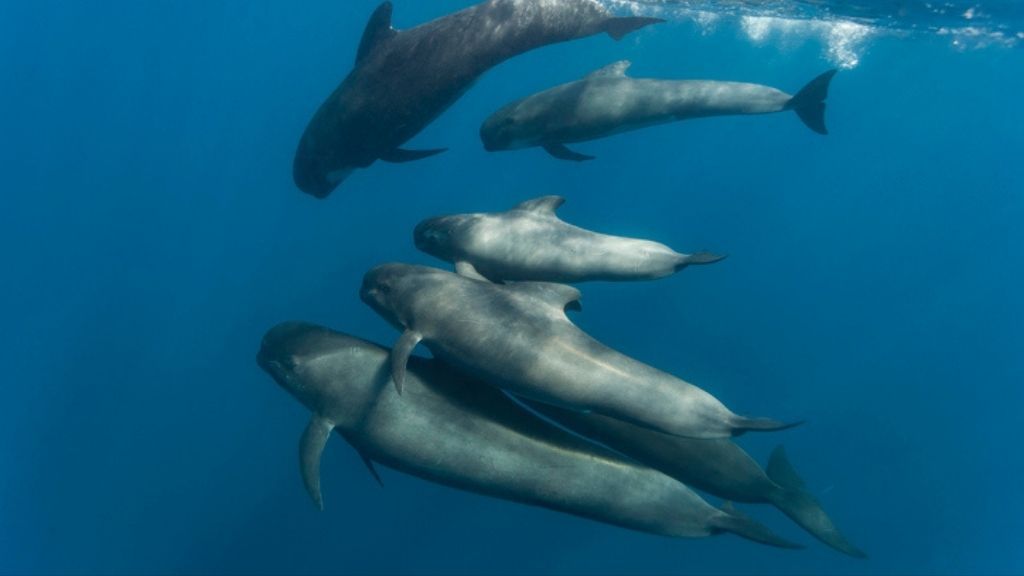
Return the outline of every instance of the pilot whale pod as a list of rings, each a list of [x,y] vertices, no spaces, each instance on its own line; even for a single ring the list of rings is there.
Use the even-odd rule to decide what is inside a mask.
[[[839,551],[854,557],[867,557],[862,551],[848,542],[816,500],[806,489],[803,482],[790,464],[781,445],[773,450],[766,472],[737,444],[728,439],[696,440],[667,435],[596,414],[587,414],[528,400],[520,400],[532,410],[568,429],[597,442],[638,462],[659,470],[692,487],[729,501],[772,504],[821,541]]]
[[[260,366],[313,413],[300,448],[304,482],[318,507],[322,508],[319,473],[319,457],[332,431],[337,431],[373,470],[373,462],[425,479],[464,490],[546,508],[636,530],[673,537],[703,537],[727,531],[771,546],[798,547],[778,537],[765,527],[737,513],[712,507],[688,487],[657,471],[622,458],[536,418],[496,389],[465,382],[466,377],[436,361],[417,358],[411,360],[404,397],[395,396],[386,386],[388,350],[371,343],[315,325],[291,322],[273,327],[264,338],[257,358]]]
[[[293,180],[302,191],[323,199],[354,170],[370,166],[378,159],[390,162],[407,162],[437,154],[445,149],[410,150],[400,147],[454,103],[487,70],[512,57],[542,46],[604,33],[617,40],[632,31],[663,20],[653,18],[612,16],[597,0],[490,0],[401,32],[392,27],[392,4],[384,1],[370,17],[358,47],[354,68],[318,109],[302,135],[293,164]]]
[[[413,236],[416,246],[425,252],[455,264],[458,273],[472,277],[500,281],[538,281],[570,283],[594,280],[640,280],[661,278],[675,273],[692,264],[706,264],[718,261],[725,257],[706,252],[680,254],[661,243],[596,233],[566,223],[555,214],[565,200],[562,196],[546,196],[526,201],[505,212],[451,215],[428,219],[417,225]]]
[[[708,116],[762,114],[792,110],[814,133],[827,134],[824,118],[825,102],[830,82],[837,70],[827,71],[811,81],[794,96],[771,87],[756,84],[705,80],[664,80],[645,78],[631,78],[625,74],[631,62],[619,61],[598,70],[579,80],[561,85],[508,104],[489,117],[481,126],[480,135],[485,149],[492,151],[540,146],[556,158],[575,161],[589,160],[594,158],[569,149],[566,144],[593,140],[654,125]]]
[[[392,374],[397,388],[401,391],[405,365],[414,346],[421,341],[439,358],[490,384],[534,400],[603,414],[675,435],[702,438],[730,437],[751,430],[775,430],[790,426],[774,420],[749,418],[737,415],[704,390],[608,348],[578,329],[565,315],[565,308],[580,299],[580,291],[568,285],[542,282],[521,282],[508,285],[492,284],[433,268],[400,264],[384,264],[366,273],[360,293],[361,299],[404,333],[392,353]]]

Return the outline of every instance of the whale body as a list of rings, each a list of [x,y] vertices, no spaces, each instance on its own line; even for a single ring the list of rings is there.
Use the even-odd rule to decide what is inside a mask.
[[[319,469],[321,453],[333,430],[354,447],[375,477],[381,481],[374,463],[455,488],[555,510],[635,530],[667,536],[696,538],[729,532],[766,544],[791,548],[797,546],[772,534],[768,529],[739,513],[716,509],[683,484],[655,470],[624,459],[538,419],[496,389],[465,382],[466,378],[436,360],[411,359],[404,396],[394,395],[387,384],[388,350],[372,343],[318,326],[299,322],[285,322],[266,332],[256,359],[260,366],[313,413],[300,446],[300,462],[305,486],[319,508],[323,507]]]
[[[582,79],[552,88],[508,104],[486,119],[480,130],[481,141],[488,152],[540,146],[556,158],[577,161],[589,160],[594,158],[571,150],[565,144],[592,140],[663,123],[711,116],[765,114],[792,110],[814,133],[827,134],[824,118],[825,104],[829,85],[837,70],[827,71],[814,79],[794,96],[771,87],[757,84],[706,80],[666,80],[630,77],[625,74],[631,62],[619,61],[593,72]]]
[[[390,162],[407,162],[437,154],[445,149],[407,150],[400,147],[445,111],[486,71],[512,57],[542,46],[604,33],[616,39],[644,26],[664,20],[653,18],[612,16],[597,0],[489,0],[407,30],[397,31],[391,26],[392,4],[384,1],[368,20],[357,53],[355,67],[318,109],[301,137],[293,164],[293,179],[300,190],[324,199],[355,169],[368,167],[379,159]]]
[[[707,252],[681,254],[658,242],[601,234],[568,224],[555,214],[565,200],[562,196],[546,196],[526,201],[505,212],[451,215],[428,219],[418,224],[414,232],[414,242],[419,249],[455,264],[457,272],[466,276],[498,281],[537,281],[569,283],[597,280],[619,281],[656,279],[671,275],[690,265],[715,263],[725,257]]]
[[[608,348],[579,329],[566,317],[565,307],[579,301],[580,291],[568,285],[526,281],[502,286],[433,268],[394,263],[377,266],[365,275],[360,293],[362,300],[403,333],[392,352],[392,373],[397,389],[401,390],[406,362],[415,346],[422,341],[437,357],[486,382],[523,397],[580,410],[589,410],[675,435],[700,438],[728,437],[752,430],[776,430],[792,426],[775,420],[743,417],[732,412],[715,397],[700,388]]]

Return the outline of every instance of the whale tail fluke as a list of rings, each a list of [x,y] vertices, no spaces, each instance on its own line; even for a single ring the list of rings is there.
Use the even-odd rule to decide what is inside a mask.
[[[616,41],[621,39],[630,33],[650,25],[660,23],[665,23],[664,19],[648,17],[613,17],[608,19],[605,28],[605,32]]]
[[[772,503],[795,522],[824,543],[837,550],[852,557],[867,558],[866,553],[849,543],[832,522],[819,503],[806,489],[802,480],[789,462],[781,444],[772,452],[766,472],[770,479],[781,488],[771,498]]]
[[[713,533],[729,532],[753,541],[775,547],[791,549],[801,549],[805,546],[789,541],[773,533],[769,528],[740,512],[729,502],[725,502],[721,509],[722,513],[711,519],[710,523]]]
[[[763,432],[784,430],[802,425],[805,421],[785,422],[768,418],[753,418],[736,416],[731,423],[732,431],[732,436],[738,436],[750,431]]]
[[[701,251],[690,254],[682,255],[674,270],[678,271],[690,265],[698,265],[711,264],[725,259],[728,255],[719,254],[705,251]]]
[[[830,82],[838,70],[832,69],[818,76],[809,82],[794,96],[787,102],[786,108],[794,111],[806,126],[816,133],[824,135],[828,134],[824,115],[826,107],[825,101],[827,97]]]

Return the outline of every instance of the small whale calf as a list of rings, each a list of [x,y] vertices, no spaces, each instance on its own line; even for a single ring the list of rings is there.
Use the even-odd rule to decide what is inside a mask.
[[[524,282],[502,285],[476,280],[433,268],[394,263],[377,266],[365,275],[360,293],[361,299],[403,333],[392,351],[392,374],[397,388],[401,392],[407,361],[414,347],[421,341],[439,358],[488,383],[527,398],[581,410],[589,410],[675,435],[699,438],[723,438],[749,431],[777,430],[792,426],[772,419],[739,417],[706,391],[606,347],[576,327],[565,315],[566,307],[578,302],[581,293],[569,285],[539,282]]]
[[[321,105],[303,133],[293,163],[293,180],[302,191],[324,199],[355,169],[368,167],[376,161],[407,162],[440,153],[445,149],[409,150],[400,147],[428,125],[463,95],[484,72],[510,58],[543,46],[605,33],[617,40],[635,30],[664,20],[655,18],[614,16],[596,0],[489,0],[407,30],[397,31],[391,26],[392,4],[384,1],[370,17],[360,42],[353,70]]]
[[[692,264],[707,264],[719,261],[725,257],[706,252],[681,254],[658,242],[595,233],[569,224],[557,217],[556,210],[566,201],[560,196],[546,196],[522,202],[509,211],[498,213],[449,215],[425,220],[415,227],[414,242],[420,250],[455,264],[457,273],[470,277],[495,281],[539,281],[569,283],[597,280],[641,280],[661,278],[675,273]]]
[[[278,383],[313,413],[300,445],[301,470],[305,485],[318,507],[323,508],[319,473],[321,453],[332,431],[336,431],[354,447],[379,482],[373,462],[438,483],[473,492],[555,510],[627,528],[665,536],[695,538],[730,532],[767,545],[790,548],[800,547],[773,534],[769,529],[734,511],[721,510],[710,505],[687,486],[655,470],[624,459],[536,418],[496,389],[467,381],[466,377],[433,360],[411,358],[403,397],[391,393],[387,381],[388,350],[371,343],[309,323],[285,322],[266,332],[256,361]]]
[[[805,488],[802,480],[789,463],[781,446],[772,453],[766,473],[739,445],[727,439],[695,440],[668,435],[596,414],[588,414],[527,400],[521,400],[531,409],[561,425],[639,462],[661,471],[692,487],[730,501],[772,504],[821,541],[837,550],[854,557],[865,558],[866,554],[847,541],[816,500]]]
[[[487,151],[506,150],[540,146],[556,158],[575,161],[589,160],[594,158],[569,149],[566,144],[593,140],[649,126],[682,120],[712,116],[762,114],[792,110],[812,131],[827,134],[824,118],[825,102],[830,82],[837,70],[827,71],[811,81],[794,96],[774,88],[757,84],[703,80],[665,80],[627,77],[626,72],[631,62],[619,61],[598,70],[579,80],[558,86],[511,103],[498,110],[483,123],[479,133]]]

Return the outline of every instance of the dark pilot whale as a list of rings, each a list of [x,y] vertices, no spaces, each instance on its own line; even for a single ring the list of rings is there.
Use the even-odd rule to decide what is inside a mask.
[[[671,275],[692,264],[706,264],[718,261],[725,257],[706,252],[687,254],[678,253],[663,244],[652,241],[600,234],[571,225],[558,218],[556,211],[566,200],[560,196],[546,196],[526,201],[505,212],[451,215],[427,219],[416,226],[413,239],[418,248],[432,255],[455,264],[457,272],[465,276],[488,279],[492,281],[539,281],[569,283],[596,280],[610,281],[656,279]]]
[[[376,9],[365,28],[352,71],[318,109],[301,138],[293,164],[293,180],[302,191],[323,199],[353,170],[370,166],[378,159],[390,162],[407,162],[435,154],[444,150],[408,150],[400,147],[445,111],[487,70],[512,57],[542,46],[603,33],[617,39],[639,28],[662,20],[653,18],[612,16],[597,0],[490,0],[407,30],[398,31],[391,27],[392,3],[384,2]]]
[[[865,558],[865,554],[847,541],[813,496],[806,490],[802,480],[790,464],[781,445],[773,451],[765,471],[741,448],[729,439],[696,440],[667,435],[596,414],[586,414],[527,400],[521,400],[530,408],[557,423],[641,463],[664,472],[689,486],[730,501],[750,503],[770,503],[824,543],[850,556]]]
[[[830,70],[816,77],[794,96],[774,88],[757,84],[703,80],[663,80],[625,76],[631,62],[619,61],[598,70],[579,80],[558,86],[511,103],[498,110],[483,123],[480,134],[484,147],[490,151],[504,150],[539,146],[557,158],[578,161],[594,158],[571,150],[565,144],[587,141],[663,123],[710,116],[764,114],[792,110],[812,131],[827,134],[824,118],[825,102],[830,82],[837,70]]]
[[[651,468],[636,464],[540,420],[495,389],[470,382],[438,361],[412,358],[403,397],[395,396],[388,383],[388,351],[380,346],[312,324],[291,322],[278,325],[265,334],[257,359],[260,366],[313,413],[300,445],[301,470],[306,487],[318,506],[322,508],[319,467],[321,453],[332,431],[337,431],[359,454],[378,480],[373,462],[445,485],[490,496],[551,509],[631,529],[673,537],[703,537],[727,531],[771,546],[796,547],[740,513],[714,508],[685,485]]]
[[[737,416],[707,391],[606,347],[579,329],[566,317],[565,308],[580,300],[580,291],[568,285],[539,282],[522,282],[504,285],[472,279],[434,268],[393,263],[377,266],[365,275],[359,296],[391,324],[404,331],[392,352],[392,372],[398,391],[402,390],[406,363],[414,347],[421,341],[439,358],[492,385],[527,398],[581,410],[592,411],[676,435],[701,438],[729,437],[751,430],[776,430],[790,426],[775,420]]]

